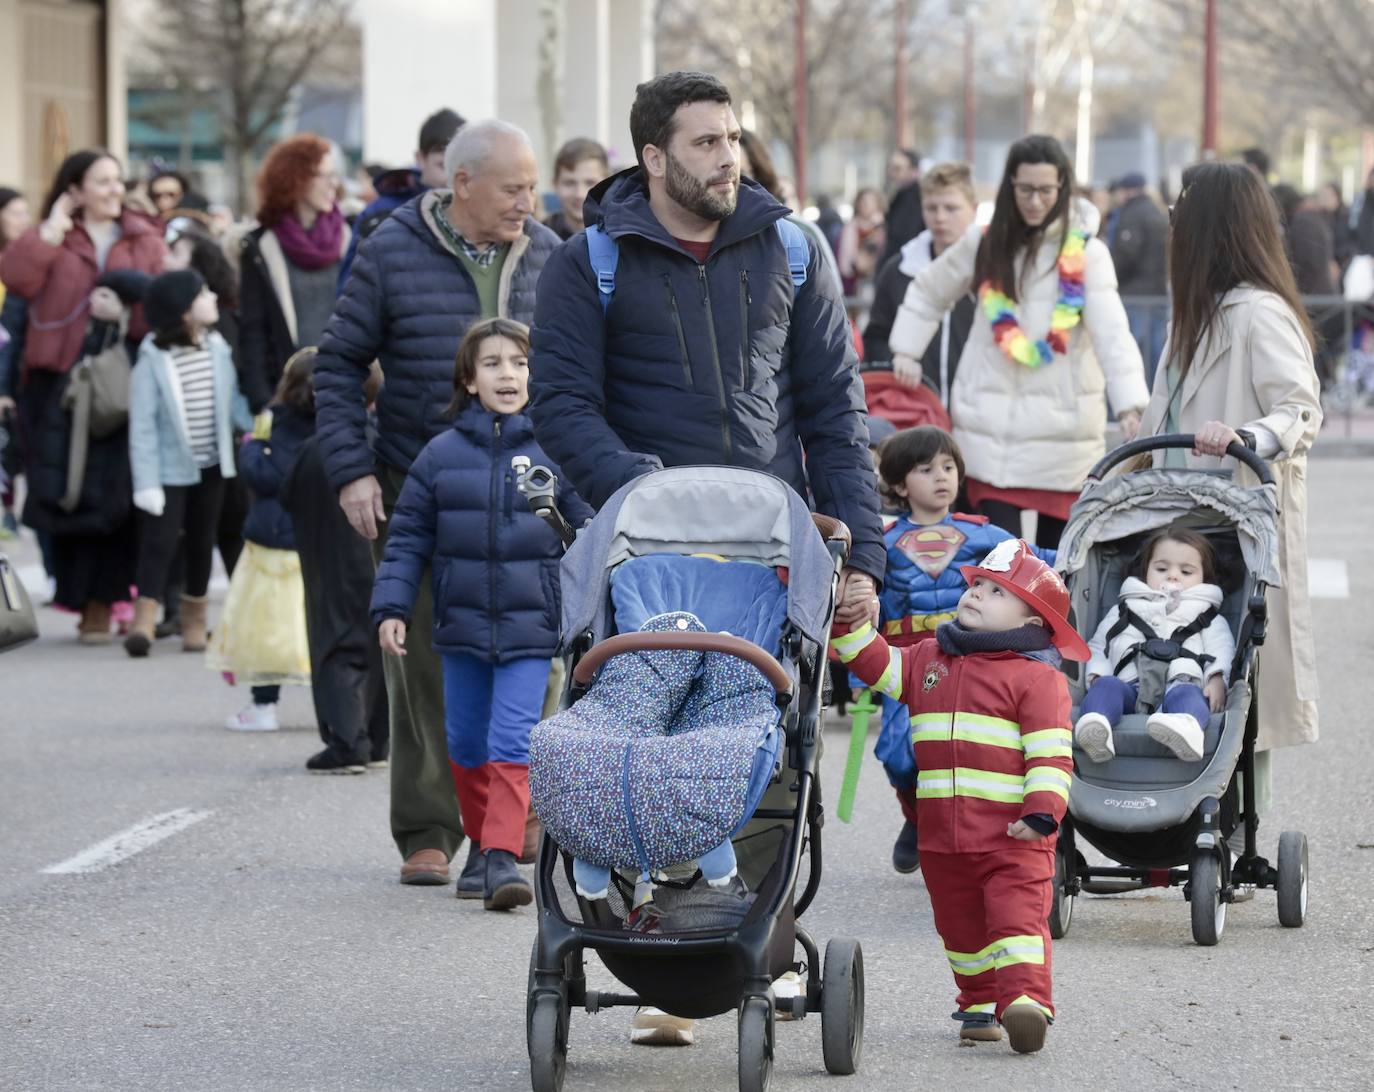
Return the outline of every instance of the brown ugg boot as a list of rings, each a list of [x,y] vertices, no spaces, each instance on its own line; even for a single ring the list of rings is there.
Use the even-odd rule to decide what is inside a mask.
[[[198,597],[183,595],[181,599],[181,617],[182,651],[187,652],[201,652],[207,648],[207,619],[208,597],[203,595]]]
[[[135,602],[135,617],[124,642],[124,648],[131,657],[144,657],[148,655],[153,642],[159,607],[159,603],[156,599],[140,596]]]
[[[112,611],[110,603],[88,601],[83,608],[78,630],[78,641],[83,644],[92,645],[106,645],[112,642],[111,627]]]

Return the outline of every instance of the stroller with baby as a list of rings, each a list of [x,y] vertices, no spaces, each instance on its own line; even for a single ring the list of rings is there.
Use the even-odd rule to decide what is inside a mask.
[[[559,714],[537,727],[531,741],[531,794],[545,827],[534,876],[539,928],[529,964],[527,1039],[535,1092],[560,1089],[565,1075],[571,1009],[652,1006],[681,1017],[703,1018],[738,1009],[739,1087],[750,1091],[768,1088],[772,1072],[775,1015],[821,1014],[824,1063],[832,1074],[853,1074],[858,1067],[863,1029],[863,955],[856,939],[832,938],[823,956],[798,921],[820,886],[822,811],[818,780],[825,653],[838,581],[849,547],[848,530],[837,521],[812,514],[788,485],[765,473],[730,467],[685,467],[650,473],[623,486],[575,537],[553,507],[553,477],[545,467],[524,470],[521,487],[531,506],[571,543],[561,565],[561,622],[569,676]],[[726,723],[707,730],[633,738],[614,732],[558,736],[579,703],[593,707],[598,683],[626,662],[659,671],[652,658],[666,651],[741,661],[764,694],[765,715],[741,748]],[[627,840],[638,866],[608,869],[609,888],[593,897],[581,886],[587,827]],[[730,897],[708,883],[694,860],[715,836],[724,838],[746,898]],[[583,964],[589,948],[631,993],[589,990]],[[806,979],[799,997],[776,999],[771,984],[791,970]],[[651,888],[656,924],[643,932],[635,924],[645,888]],[[702,625],[653,626],[686,611]],[[570,758],[540,761],[566,741]],[[641,694],[645,705],[659,698],[650,687]]]
[[[1061,827],[1049,929],[1056,939],[1067,933],[1078,893],[1111,894],[1145,888],[1182,885],[1190,906],[1193,939],[1200,945],[1216,945],[1224,929],[1227,907],[1260,887],[1276,889],[1280,924],[1302,926],[1307,903],[1308,859],[1305,835],[1294,830],[1281,833],[1276,867],[1256,851],[1255,745],[1258,731],[1257,680],[1266,627],[1266,589],[1279,583],[1276,492],[1268,464],[1247,447],[1232,443],[1227,454],[1253,471],[1257,485],[1241,485],[1230,472],[1153,468],[1103,478],[1112,467],[1158,448],[1192,448],[1192,435],[1164,435],[1133,441],[1111,452],[1091,470],[1085,490],[1074,505],[1058,551],[1079,633],[1091,634],[1116,601],[1121,584],[1134,567],[1144,540],[1152,531],[1175,524],[1204,535],[1215,550],[1224,598],[1220,610],[1237,640],[1225,705],[1204,727],[1203,758],[1193,763],[1174,756],[1146,732],[1147,713],[1153,710],[1142,685],[1141,704],[1115,728],[1115,756],[1102,764],[1088,761],[1076,744],[1068,813]],[[1179,653],[1177,642],[1155,638],[1138,649],[1143,678],[1152,663],[1161,687],[1164,666]],[[1090,867],[1075,845],[1080,837],[1119,865]],[[1087,683],[1077,665],[1069,686],[1077,709]],[[1232,860],[1233,833],[1242,831],[1244,849]]]

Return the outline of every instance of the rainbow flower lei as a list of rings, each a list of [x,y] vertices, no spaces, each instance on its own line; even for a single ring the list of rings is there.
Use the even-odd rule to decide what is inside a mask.
[[[1080,230],[1070,230],[1061,250],[1057,264],[1059,287],[1059,295],[1051,317],[1050,330],[1044,339],[1034,342],[1021,330],[1012,299],[988,282],[982,283],[978,293],[981,309],[991,324],[995,343],[1008,358],[1029,368],[1037,368],[1053,362],[1054,353],[1067,354],[1070,331],[1081,322],[1084,300],[1085,252],[1088,234]]]

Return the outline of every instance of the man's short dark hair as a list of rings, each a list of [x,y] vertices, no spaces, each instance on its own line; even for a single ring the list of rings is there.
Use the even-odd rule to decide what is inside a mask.
[[[443,152],[456,132],[465,122],[464,118],[451,109],[443,108],[426,119],[420,130],[418,147],[421,155],[429,155],[435,152]]]
[[[728,88],[715,76],[695,71],[673,71],[638,85],[630,116],[630,131],[639,167],[644,170],[643,148],[649,144],[666,149],[673,135],[676,111],[680,106],[705,101],[729,105],[732,101]]]

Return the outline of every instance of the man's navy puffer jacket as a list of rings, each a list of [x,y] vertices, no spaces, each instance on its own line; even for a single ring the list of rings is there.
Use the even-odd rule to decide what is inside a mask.
[[[527,657],[552,657],[558,645],[561,604],[558,568],[563,549],[554,531],[530,511],[516,487],[511,458],[520,454],[559,473],[535,441],[528,416],[493,414],[474,402],[461,412],[449,430],[431,441],[414,461],[390,522],[384,558],[376,577],[371,606],[373,626],[394,617],[408,622],[425,566],[431,563],[434,616],[433,648],[440,653],[465,653],[496,664]],[[593,513],[568,484],[561,484],[558,506],[573,527],[580,527]]]
[[[350,275],[322,337],[315,372],[319,443],[331,484],[336,490],[377,470],[365,433],[366,412],[361,391],[372,360],[379,360],[386,380],[377,405],[376,459],[404,472],[428,441],[450,427],[442,412],[452,398],[455,354],[465,332],[481,316],[476,287],[459,260],[441,242],[424,209],[443,191],[429,191],[400,207],[360,244]],[[502,316],[528,324],[533,318],[535,285],[548,257],[561,242],[555,233],[527,218],[522,237],[513,244],[504,262]]]
[[[655,217],[638,168],[608,178],[590,193],[585,209],[586,224],[596,223],[619,244],[614,298],[605,314],[589,262],[585,234],[576,235],[550,257],[539,285],[530,362],[531,413],[539,442],[561,465],[583,497],[599,508],[626,480],[663,466],[725,464],[769,471],[787,482],[820,511],[842,519],[853,533],[853,566],[881,580],[885,558],[861,382],[844,306],[812,250],[805,284],[795,290],[775,223],[789,211],[753,181],[741,182],[736,210],[722,222],[705,264],[699,265]]]

